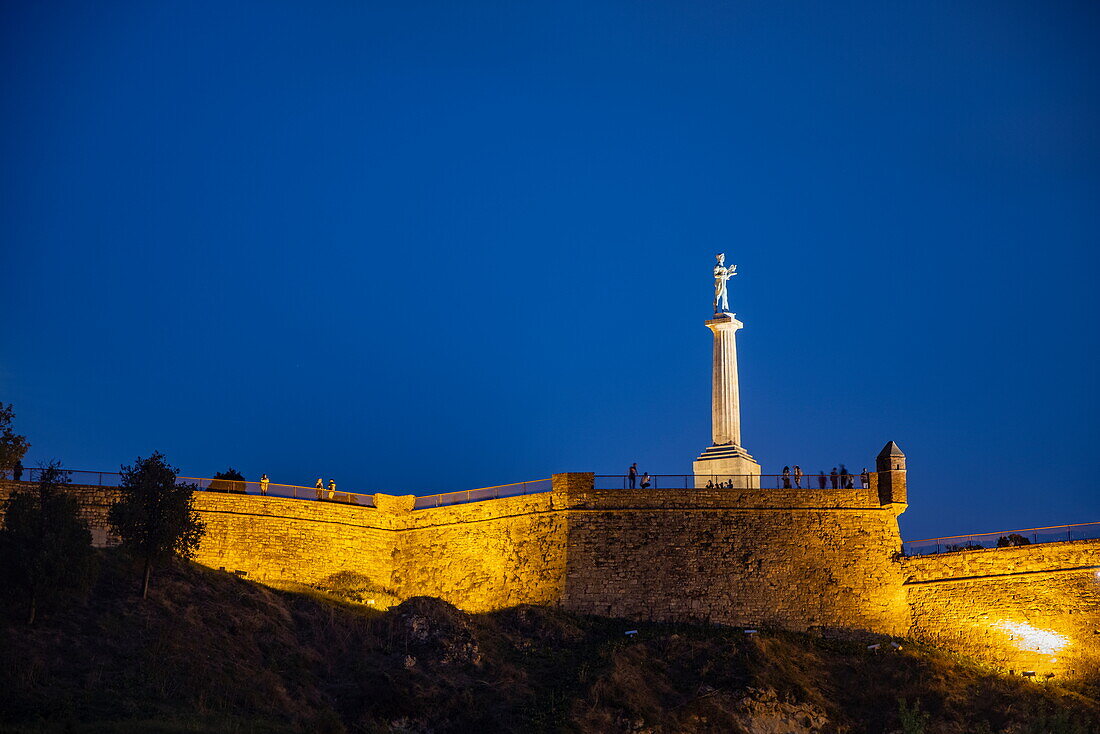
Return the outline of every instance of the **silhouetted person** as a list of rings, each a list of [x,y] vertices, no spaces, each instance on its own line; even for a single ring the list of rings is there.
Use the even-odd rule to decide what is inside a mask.
[[[795,487],[801,489],[801,481],[803,476],[803,472],[799,465],[795,465],[793,471],[793,476]]]
[[[790,469],[788,466],[784,466],[782,472],[782,485],[784,489],[791,489],[791,483],[790,479],[791,475]]]
[[[822,470],[818,476],[819,489],[824,490],[826,487],[827,478],[824,470]]]
[[[265,472],[261,477],[259,482],[261,495],[266,496],[268,491],[269,479]]]
[[[865,489],[869,488],[869,476],[866,467],[864,467],[860,475],[861,479],[862,488]]]
[[[641,488],[648,489],[651,483],[651,479],[649,474],[646,471],[641,478]]]
[[[320,477],[318,477],[315,484],[316,496],[318,500],[323,500],[324,486],[323,479]]]
[[[834,467],[829,474],[831,487],[833,489],[838,489],[838,473],[836,467]]]
[[[638,474],[637,465],[635,461],[628,470],[629,488],[632,489],[636,488],[636,483]]]
[[[844,464],[840,464],[840,472],[841,486],[846,489],[850,489],[853,487],[852,478]]]
[[[21,462],[21,460],[17,460],[13,468],[13,477],[15,481],[21,481],[24,468]]]

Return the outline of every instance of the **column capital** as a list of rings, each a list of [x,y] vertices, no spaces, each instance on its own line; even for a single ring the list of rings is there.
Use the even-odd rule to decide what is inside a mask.
[[[714,332],[723,331],[735,331],[743,328],[743,323],[735,318],[735,314],[724,312],[716,315],[713,319],[706,320],[704,324]]]

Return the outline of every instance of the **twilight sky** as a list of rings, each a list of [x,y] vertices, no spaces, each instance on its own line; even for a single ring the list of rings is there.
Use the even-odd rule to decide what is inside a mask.
[[[0,400],[15,403],[19,428],[33,443],[27,464],[58,457],[70,468],[113,469],[157,448],[188,475],[207,476],[229,465],[288,484],[334,476],[342,489],[424,494],[544,477],[559,470],[622,474],[632,461],[653,473],[684,474],[709,441],[710,269],[719,250],[738,266],[730,306],[746,324],[739,336],[743,441],[769,474],[796,462],[808,471],[869,466],[886,440],[896,440],[910,457],[910,510],[900,519],[906,539],[1100,520],[1098,421],[1100,182],[1100,8],[1089,2],[754,3],[588,1],[548,3],[9,2],[0,11],[0,274]]]

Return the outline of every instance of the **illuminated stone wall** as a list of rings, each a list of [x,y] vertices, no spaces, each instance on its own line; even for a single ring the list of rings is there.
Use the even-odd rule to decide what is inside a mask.
[[[1040,679],[1048,674],[1075,677],[1100,673],[1100,552],[1100,540],[1048,543],[1015,547],[965,551],[902,559],[906,588],[914,620],[911,636],[979,659],[1003,670],[1034,671]]]
[[[199,491],[194,504],[207,529],[194,560],[205,565],[245,575],[249,579],[271,583],[325,584],[335,574],[346,570],[366,577],[371,584],[400,598],[424,594],[443,598],[469,611],[488,611],[522,603],[553,604],[561,598],[564,577],[565,517],[551,510],[552,493],[412,511],[412,497],[376,496],[377,509],[339,503]],[[106,530],[107,511],[118,495],[115,489],[73,485],[67,489],[76,496],[98,546],[113,543]],[[19,483],[0,481],[0,505],[5,505],[9,491]]]
[[[107,512],[118,496],[117,489],[87,485],[69,485],[68,489],[77,499],[83,519],[87,522],[93,538],[93,544],[100,547],[112,544],[118,540],[110,537],[107,528]],[[37,486],[34,482],[16,482],[9,480],[0,480],[0,509],[6,508],[8,499],[12,492],[19,489],[29,490]]]
[[[705,620],[739,626],[773,625],[797,629],[856,629],[899,634],[909,627],[908,609],[901,584],[900,565],[894,560],[902,545],[895,515],[889,506],[880,506],[877,489],[829,490],[598,490],[573,488],[564,499],[569,523],[564,607],[578,612],[659,620]]]
[[[476,612],[493,610],[523,603],[554,604],[560,600],[564,586],[566,541],[566,517],[553,508],[554,493],[542,493],[533,495],[421,510],[396,516],[401,529],[396,538],[393,584],[402,596],[429,595],[445,599],[468,611]]]
[[[380,589],[392,586],[393,562],[393,533],[389,514],[372,508],[337,503],[207,492],[196,493],[196,508],[206,525],[206,532],[195,559],[199,563],[233,572],[244,572],[249,579],[268,582],[292,581],[307,584],[321,584],[338,572],[351,571],[366,577]]]
[[[196,494],[196,505],[208,529],[195,560],[261,581],[323,584],[339,571],[353,571],[399,599],[417,595],[437,596],[475,613],[524,603],[559,605],[576,612],[660,620],[703,620],[739,626],[772,625],[805,630],[857,629],[915,637],[1008,670],[1080,676],[1100,663],[1100,541],[1074,541],[901,559],[896,515],[905,505],[883,497],[875,485],[866,490],[594,490],[592,474],[556,474],[552,492],[414,511],[411,497],[375,496],[376,508],[313,501],[206,492]],[[99,546],[107,543],[106,514],[117,493],[109,488],[73,487]],[[0,481],[0,505],[15,483]]]

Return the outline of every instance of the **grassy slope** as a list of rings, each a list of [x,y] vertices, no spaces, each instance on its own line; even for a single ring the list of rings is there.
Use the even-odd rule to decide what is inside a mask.
[[[34,628],[26,628],[12,609],[0,632],[0,731],[317,731],[430,731],[735,732],[782,709],[799,721],[822,724],[822,731],[883,732],[900,730],[898,699],[919,700],[932,717],[926,732],[1100,732],[1100,706],[1095,686],[1043,686],[999,676],[947,655],[909,645],[900,653],[869,654],[864,645],[776,632],[748,638],[738,630],[686,625],[637,624],[527,607],[474,617],[433,599],[414,599],[384,614],[326,597],[278,591],[184,562],[158,572],[148,601],[136,598],[137,574],[117,552],[102,552],[99,578],[87,598],[47,614]]]

